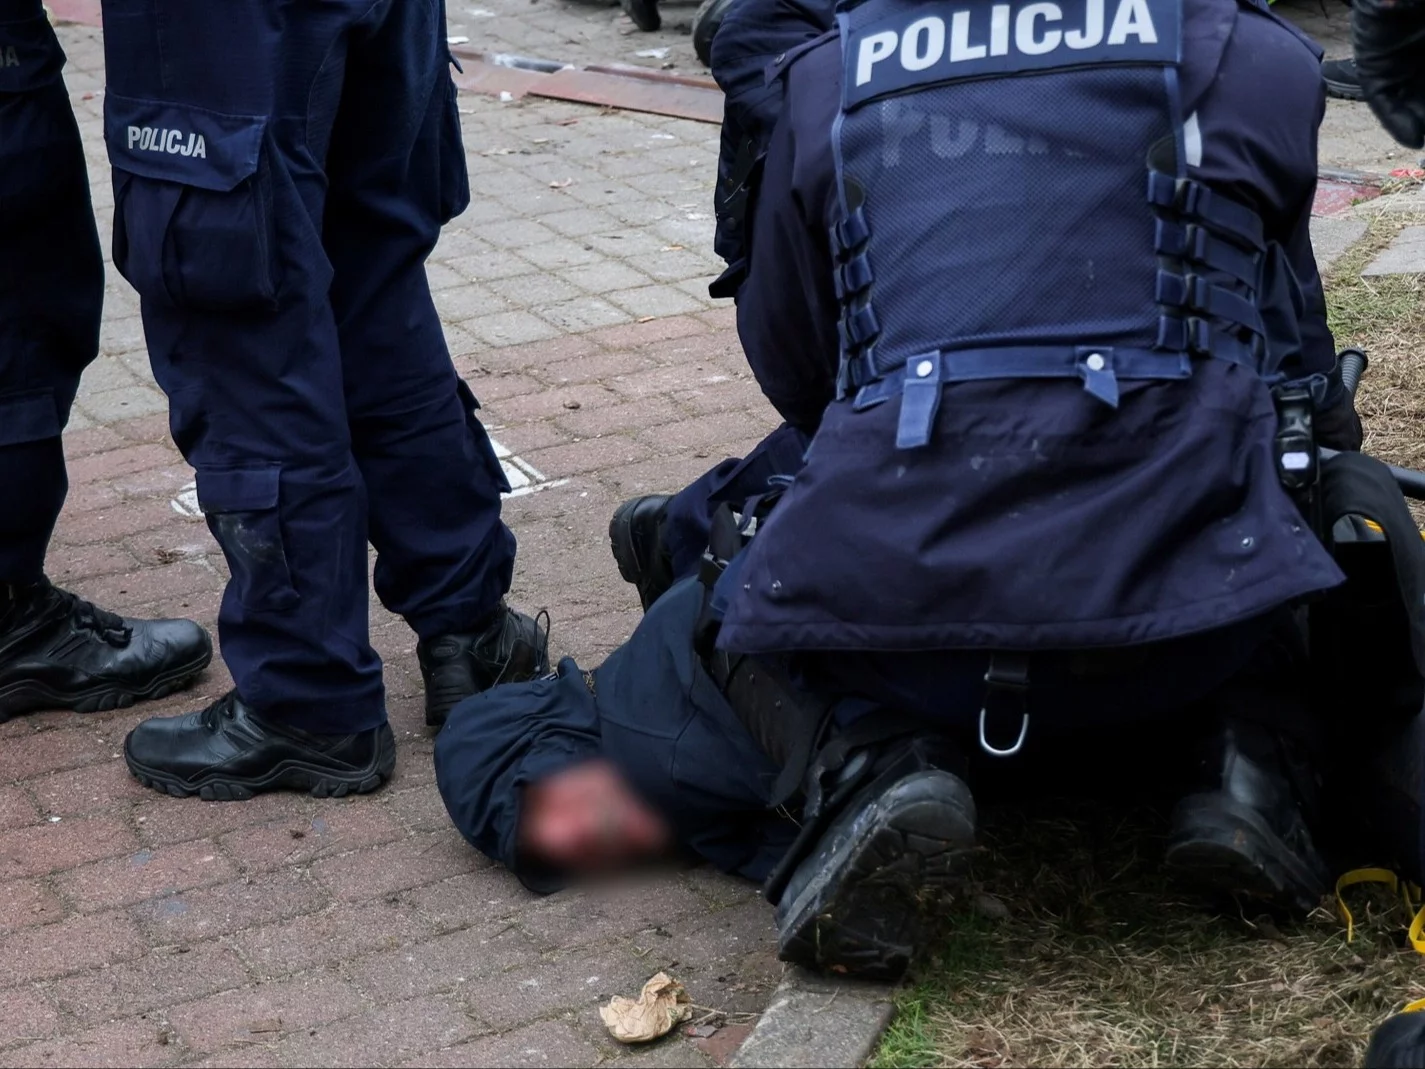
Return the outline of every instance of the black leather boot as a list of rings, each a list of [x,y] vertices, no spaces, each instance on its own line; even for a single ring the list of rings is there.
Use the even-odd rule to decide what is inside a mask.
[[[1166,859],[1168,866],[1189,882],[1211,892],[1252,898],[1288,913],[1305,914],[1315,908],[1330,887],[1330,871],[1314,845],[1307,814],[1315,810],[1316,785],[1306,761],[1275,731],[1242,720],[1230,720],[1209,741],[1199,764],[1199,787],[1179,802],[1172,816]]]
[[[661,530],[671,495],[648,495],[632,499],[619,506],[610,522],[609,533],[611,549],[622,578],[637,588],[645,612],[673,583],[672,565],[661,539]]]
[[[937,765],[959,765],[959,761],[942,759],[946,752],[939,740],[918,739],[896,744],[875,763],[882,770],[840,807],[811,852],[798,864],[777,901],[780,959],[808,967],[879,980],[898,980],[923,944],[926,922],[942,898],[959,887],[976,840],[976,807],[969,788],[957,774]],[[844,766],[852,772],[857,764],[854,758]]]
[[[418,643],[417,653],[426,693],[426,725],[438,728],[444,724],[452,708],[466,698],[500,683],[526,681],[549,672],[547,629],[541,628],[537,620],[508,608],[502,602],[488,625],[478,632],[444,635]]]
[[[393,773],[396,746],[389,724],[349,735],[316,735],[262,718],[231,692],[206,709],[177,717],[153,718],[138,725],[125,740],[125,759],[132,774],[145,786],[180,798],[196,794],[206,800],[243,800],[263,792],[282,789],[305,791],[317,797],[337,797],[376,790]]]
[[[189,620],[137,620],[121,618],[44,581],[25,586],[0,584],[0,722],[22,714],[43,709],[65,709],[86,713],[131,706],[136,701],[163,697],[188,685],[211,662],[212,644],[205,630]]]
[[[650,32],[658,30],[661,25],[661,18],[657,5],[657,0],[621,0],[621,8],[641,31]]]
[[[1342,99],[1359,101],[1365,99],[1354,58],[1325,60],[1322,64],[1322,75],[1328,95]]]

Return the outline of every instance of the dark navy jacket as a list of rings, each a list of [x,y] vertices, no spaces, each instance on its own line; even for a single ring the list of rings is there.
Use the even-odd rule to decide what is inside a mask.
[[[748,550],[720,643],[738,651],[821,649],[1065,648],[1137,644],[1223,627],[1339,582],[1340,574],[1282,493],[1265,441],[1276,417],[1266,390],[1240,396],[1224,409],[1228,368],[1206,360],[1179,390],[1179,408],[1165,415],[1131,396],[1159,384],[1132,384],[1119,411],[1107,413],[1072,383],[1050,398],[1049,410],[1021,420],[1013,409],[1014,381],[955,382],[944,389],[932,444],[922,451],[895,451],[898,399],[858,413],[835,399],[839,358],[838,307],[829,229],[840,221],[832,133],[840,109],[843,59],[837,34],[788,63],[785,106],[770,147],[753,224],[751,275],[739,305],[739,332],[764,394],[790,423],[816,434],[804,469]],[[1308,229],[1315,187],[1317,130],[1324,108],[1318,49],[1273,16],[1237,0],[1185,0],[1180,84],[1185,114],[1195,114],[1202,148],[1188,175],[1258,213],[1268,239],[1281,245],[1300,286],[1300,351],[1284,370],[1291,377],[1327,372],[1335,358]],[[1111,457],[1079,485],[1047,485],[1030,470],[1046,444],[1051,454],[1083,448]],[[1044,234],[1045,264],[1025,263],[1024,271],[1052,270],[1054,234]],[[1134,467],[1136,441],[1167,443]],[[1014,473],[996,483],[979,473],[1004,462]]]
[[[496,686],[459,704],[435,741],[435,767],[439,788],[453,822],[473,846],[509,867],[533,890],[547,893],[561,886],[561,874],[540,869],[518,853],[518,824],[524,786],[599,756],[618,768],[636,792],[670,822],[680,845],[728,873],[761,881],[791,841],[796,825],[767,808],[779,769],[757,746],[719,692],[693,649],[693,629],[702,608],[703,589],[695,579],[684,579],[652,605],[629,640],[593,672],[582,673],[572,659],[563,660],[553,678]]]
[[[774,59],[825,33],[832,26],[834,0],[738,0],[727,11],[711,45],[711,72],[726,96],[718,171],[718,192],[715,199],[718,221],[714,243],[716,251],[735,269],[731,277],[739,282],[746,269],[746,245],[740,220],[734,220],[728,212],[726,198],[738,166],[747,168],[755,157],[763,155],[781,109],[784,87],[781,79],[768,80],[765,72]]]

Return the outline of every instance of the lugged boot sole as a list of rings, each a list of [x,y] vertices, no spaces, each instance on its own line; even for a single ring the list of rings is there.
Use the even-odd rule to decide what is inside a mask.
[[[237,801],[250,799],[256,794],[276,790],[289,790],[307,793],[318,798],[339,798],[351,794],[370,793],[380,788],[393,775],[395,760],[394,741],[388,738],[379,748],[372,762],[364,769],[345,775],[336,775],[329,770],[298,761],[284,761],[262,776],[246,778],[216,775],[195,783],[188,783],[159,770],[147,767],[135,760],[125,742],[125,758],[130,771],[143,786],[180,798],[196,795],[207,801]]]
[[[210,648],[185,665],[178,666],[155,677],[145,687],[126,687],[109,683],[97,684],[75,692],[62,692],[35,681],[18,681],[0,689],[0,723],[27,713],[51,710],[63,710],[86,714],[130,707],[140,701],[157,700],[187,688],[211,662],[212,652]]]
[[[792,905],[779,941],[779,958],[809,967],[881,980],[899,980],[923,942],[928,920],[938,903],[961,889],[976,842],[973,812],[950,798],[930,796],[905,799],[885,813],[872,815],[862,830],[844,847],[852,856],[833,896],[818,907],[815,880]]]

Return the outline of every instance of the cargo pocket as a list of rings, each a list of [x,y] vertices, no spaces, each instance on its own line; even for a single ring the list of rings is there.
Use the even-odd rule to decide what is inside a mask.
[[[440,195],[439,218],[442,225],[464,212],[469,205],[471,197],[467,162],[465,156],[458,104],[458,88],[451,77],[445,78],[446,102],[441,128],[440,149]]]
[[[276,306],[279,286],[274,218],[271,152],[265,149],[266,117],[231,115],[185,106],[127,98],[111,93],[105,97],[106,140],[113,169],[116,201],[113,256],[116,267],[143,297],[184,309],[224,312],[272,311]]]
[[[481,406],[464,379],[457,379],[457,393],[477,452],[482,459],[489,477],[501,494],[508,494],[513,490],[487,432],[476,414]]]
[[[301,600],[291,581],[280,520],[280,468],[276,466],[251,466],[227,469],[198,469],[196,481],[198,501],[228,562],[239,599],[246,608],[255,611],[280,611],[292,608]]]

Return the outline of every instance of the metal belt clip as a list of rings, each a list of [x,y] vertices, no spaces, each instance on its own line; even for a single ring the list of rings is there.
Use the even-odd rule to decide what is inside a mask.
[[[1309,388],[1296,383],[1283,385],[1273,392],[1279,419],[1274,444],[1279,474],[1283,487],[1290,492],[1299,493],[1315,486],[1318,475],[1318,458],[1313,427],[1314,402]]]
[[[992,655],[985,675],[986,691],[979,719],[979,742],[984,752],[993,757],[1006,758],[1016,755],[1023,748],[1029,728],[1029,716],[1027,704],[1029,658],[1023,653],[1008,654],[997,653]],[[987,734],[987,722],[993,708],[996,714],[1005,709],[1020,714],[1020,724],[1018,736],[1012,746],[1004,750],[991,744]]]

